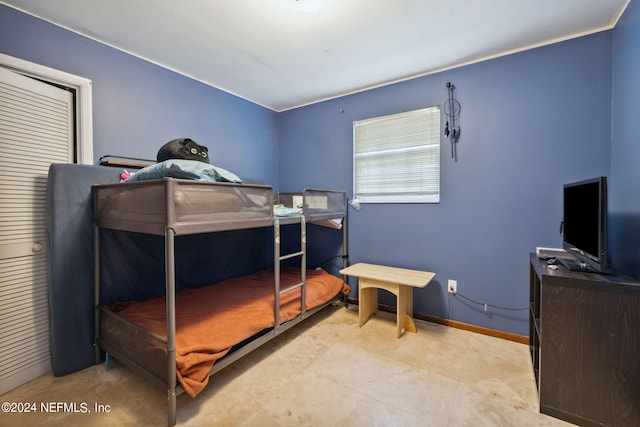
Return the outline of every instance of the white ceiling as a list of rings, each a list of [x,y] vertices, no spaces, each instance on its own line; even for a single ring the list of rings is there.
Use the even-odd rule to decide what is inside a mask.
[[[25,12],[274,110],[281,111],[362,90],[612,28],[630,0],[46,0],[8,0],[2,2]]]

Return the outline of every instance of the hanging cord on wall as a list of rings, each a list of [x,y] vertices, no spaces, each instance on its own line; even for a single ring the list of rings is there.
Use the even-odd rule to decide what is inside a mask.
[[[519,308],[501,306],[482,302],[475,300],[464,295],[459,292],[451,294],[456,297],[459,296],[464,299],[478,305],[483,306],[483,311],[487,312],[489,307],[497,309],[515,311],[520,311],[529,310],[529,307]]]

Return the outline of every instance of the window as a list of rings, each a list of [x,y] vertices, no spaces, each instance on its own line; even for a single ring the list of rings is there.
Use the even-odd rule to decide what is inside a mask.
[[[418,110],[353,122],[354,142],[354,195],[362,203],[438,203],[440,187],[440,108],[436,106]]]

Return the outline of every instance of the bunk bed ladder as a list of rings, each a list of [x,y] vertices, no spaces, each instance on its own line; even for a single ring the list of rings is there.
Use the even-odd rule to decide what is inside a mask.
[[[300,225],[300,251],[287,254],[281,256],[281,236],[280,231],[281,219],[276,218],[274,224],[274,325],[274,330],[276,334],[279,332],[280,324],[280,296],[299,288],[301,289],[300,296],[301,311],[300,316],[305,317],[306,313],[306,221],[304,215],[298,217]],[[285,289],[281,289],[281,279],[280,274],[281,266],[281,262],[296,257],[300,257],[300,282]],[[283,223],[293,223],[289,220]]]

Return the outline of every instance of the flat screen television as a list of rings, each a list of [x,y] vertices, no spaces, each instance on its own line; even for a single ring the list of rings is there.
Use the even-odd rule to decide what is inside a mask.
[[[569,269],[577,271],[605,273],[608,269],[607,254],[607,181],[605,176],[568,184],[563,186],[563,220],[562,224],[563,236],[563,248],[576,259],[561,260]]]

